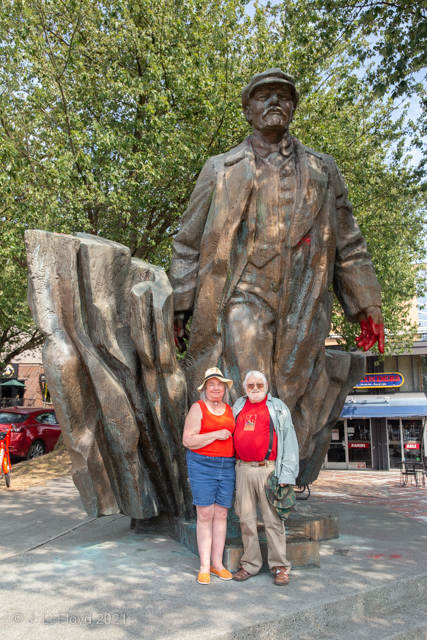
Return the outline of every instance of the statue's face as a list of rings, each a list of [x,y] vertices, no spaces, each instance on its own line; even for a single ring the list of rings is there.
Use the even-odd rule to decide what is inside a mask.
[[[249,105],[245,108],[245,113],[247,120],[251,123],[253,128],[263,133],[276,132],[284,132],[288,129],[293,117],[294,108],[291,89],[285,85],[278,83],[270,83],[262,86],[255,90],[250,99]]]
[[[267,394],[268,389],[264,382],[262,378],[258,376],[250,376],[246,382],[245,388],[247,395],[249,399],[252,403],[257,403],[263,401]]]

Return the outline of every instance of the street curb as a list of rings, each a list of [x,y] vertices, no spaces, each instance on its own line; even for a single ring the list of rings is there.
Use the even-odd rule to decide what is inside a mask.
[[[356,624],[362,624],[367,617],[381,617],[381,611],[388,608],[400,607],[426,597],[427,593],[427,574],[422,574],[417,576],[396,581],[389,585],[384,585],[377,588],[372,588],[363,593],[355,594],[336,600],[324,603],[305,612],[301,611],[289,616],[281,615],[265,621],[242,628],[220,633],[204,634],[208,638],[219,638],[223,640],[296,640],[310,636],[310,632],[321,633],[327,633],[329,637],[333,638],[335,633],[340,633],[336,637],[346,638],[345,629],[351,625],[353,629]],[[424,636],[417,636],[417,629],[427,629],[422,626],[386,636],[395,640],[424,640]]]

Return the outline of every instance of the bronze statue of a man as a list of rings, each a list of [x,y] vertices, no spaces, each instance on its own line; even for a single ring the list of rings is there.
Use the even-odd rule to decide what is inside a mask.
[[[293,77],[278,69],[270,69],[253,77],[242,92],[243,111],[254,132],[239,145],[207,161],[200,174],[175,240],[169,277],[174,290],[175,324],[180,346],[184,349],[185,322],[192,316],[191,331],[185,365],[190,401],[196,399],[198,381],[209,367],[218,366],[233,381],[236,397],[243,393],[242,380],[248,370],[261,370],[271,382],[271,389],[291,410],[303,459],[312,455],[316,434],[331,420],[331,410],[341,391],[348,392],[355,382],[349,372],[350,356],[341,352],[325,353],[325,339],[329,335],[334,291],[349,321],[361,323],[362,331],[358,344],[367,351],[377,340],[383,352],[384,337],[380,289],[366,243],[354,218],[343,178],[332,157],[309,149],[288,133],[299,98]]]

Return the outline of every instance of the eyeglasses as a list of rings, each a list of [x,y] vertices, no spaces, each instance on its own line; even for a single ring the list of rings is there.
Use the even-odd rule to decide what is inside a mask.
[[[263,389],[265,385],[263,384],[265,383],[251,383],[246,385],[249,390],[253,390],[255,388]]]

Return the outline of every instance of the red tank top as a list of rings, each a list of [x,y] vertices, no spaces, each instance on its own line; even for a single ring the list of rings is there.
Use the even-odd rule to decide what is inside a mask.
[[[220,417],[211,413],[203,401],[199,399],[198,403],[202,411],[202,418],[200,434],[204,434],[225,429],[229,430],[232,435],[236,427],[231,407],[226,404],[225,412]],[[214,457],[234,457],[234,450],[233,437],[226,440],[215,440],[210,444],[202,448],[193,451],[199,454]]]

